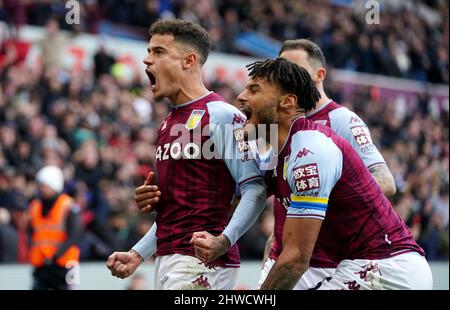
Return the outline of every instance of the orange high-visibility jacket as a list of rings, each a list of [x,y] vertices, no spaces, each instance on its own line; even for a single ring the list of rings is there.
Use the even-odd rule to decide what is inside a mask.
[[[66,228],[65,226],[66,218],[73,205],[72,198],[65,194],[61,194],[57,199],[45,218],[42,214],[42,203],[38,200],[33,200],[30,205],[31,215],[31,222],[33,230],[32,239],[32,244],[30,252],[30,260],[33,265],[37,267],[42,266],[46,258],[51,259],[56,252],[58,248],[67,238]],[[77,245],[73,245],[56,260],[56,264],[64,268],[69,261],[79,261],[80,250]]]

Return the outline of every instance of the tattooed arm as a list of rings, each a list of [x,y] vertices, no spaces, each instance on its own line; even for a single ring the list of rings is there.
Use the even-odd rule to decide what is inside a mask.
[[[369,168],[369,170],[372,175],[382,190],[384,194],[388,197],[393,196],[396,192],[396,187],[395,183],[394,178],[386,164],[383,163]]]
[[[288,218],[286,220],[283,233],[283,250],[262,286],[261,290],[287,290],[292,289],[303,274],[308,269],[310,259],[322,224],[322,220],[307,218]]]

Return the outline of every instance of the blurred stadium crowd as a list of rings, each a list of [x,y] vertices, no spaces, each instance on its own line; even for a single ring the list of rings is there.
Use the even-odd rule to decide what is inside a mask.
[[[82,260],[104,259],[114,250],[128,250],[151,226],[154,217],[140,215],[133,200],[134,188],[142,184],[148,172],[154,167],[156,131],[168,113],[167,102],[154,100],[146,82],[138,73],[132,81],[117,80],[110,72],[116,59],[102,49],[94,56],[95,70],[77,73],[65,71],[55,63],[27,67],[16,56],[0,58],[0,113],[0,262],[26,262],[29,243],[29,224],[28,203],[36,191],[35,172],[45,164],[55,164],[63,168],[66,180],[66,192],[73,196],[81,208],[84,231],[80,243]],[[96,32],[98,23],[105,19],[115,22],[134,22],[133,26],[144,27],[160,16],[174,16],[196,20],[210,31],[217,51],[239,53],[232,40],[240,31],[255,30],[280,40],[285,38],[310,37],[322,46],[332,67],[396,76],[448,84],[448,1],[422,1],[439,14],[440,22],[435,26],[412,10],[404,9],[383,15],[380,25],[368,28],[349,8],[333,5],[326,1],[246,1],[172,0],[126,1],[110,0],[99,2],[82,0],[86,21],[84,31]],[[381,101],[367,86],[346,97],[338,86],[331,84],[328,93],[330,97],[358,113],[370,126],[374,142],[379,146],[396,180],[397,193],[392,199],[395,208],[412,229],[416,238],[427,253],[429,259],[448,259],[449,150],[448,139],[448,110],[436,115],[429,108],[427,95],[419,96],[417,105],[399,114],[393,101]],[[0,20],[18,24],[30,23],[48,26],[48,19],[61,11],[61,1],[18,1],[0,0]],[[268,236],[274,226],[270,201],[268,207],[255,225],[239,242],[242,258],[260,259]],[[208,87],[233,102],[238,90],[226,84],[213,82]]]
[[[50,17],[57,17],[63,27],[93,33],[111,32],[116,24],[128,25],[129,32],[147,39],[147,26],[157,19],[163,17],[178,17],[196,21],[209,31],[214,42],[214,50],[229,53],[243,53],[236,45],[236,40],[242,33],[255,32],[280,41],[295,38],[309,38],[321,46],[329,63],[333,67],[439,83],[449,83],[448,61],[449,35],[448,1],[436,0],[417,1],[379,0],[383,9],[379,24],[369,24],[365,22],[366,15],[360,11],[364,8],[364,0],[283,0],[279,1],[267,0],[106,0],[102,1],[94,0],[77,1],[81,4],[81,24],[70,26],[63,22],[66,11],[64,7],[65,1],[51,0],[32,1],[28,0],[1,0],[0,5],[0,19],[19,25],[27,23],[43,26]]]

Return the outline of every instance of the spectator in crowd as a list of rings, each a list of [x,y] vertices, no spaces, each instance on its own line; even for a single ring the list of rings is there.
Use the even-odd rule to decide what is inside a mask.
[[[0,219],[0,262],[9,263],[29,263],[30,229],[29,222],[28,203],[23,195],[14,191],[10,196],[9,201],[9,205],[7,209],[2,209],[3,215],[3,221]],[[8,211],[9,208],[10,214]]]
[[[44,67],[53,66],[58,68],[62,67],[63,61],[63,54],[64,36],[61,34],[58,20],[54,19],[49,19],[46,23],[46,37],[42,39],[40,43],[42,51],[43,59]]]
[[[105,47],[106,46],[101,45],[99,50],[98,51],[94,56],[95,72],[95,77],[98,78],[102,75],[105,74],[110,74],[111,72],[111,68],[115,61],[114,57],[108,53]]]

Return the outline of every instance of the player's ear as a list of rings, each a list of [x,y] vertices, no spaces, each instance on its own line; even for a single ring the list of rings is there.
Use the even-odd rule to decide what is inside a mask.
[[[198,56],[194,53],[189,53],[185,55],[183,61],[183,66],[186,70],[187,69],[194,67],[195,65],[198,61]]]
[[[297,103],[297,96],[294,94],[285,94],[287,95],[283,95],[280,100],[279,107],[282,111],[287,111],[292,109],[296,109]]]
[[[326,74],[327,72],[325,68],[321,67],[320,67],[316,72],[315,82],[318,83],[323,82],[326,76]]]

